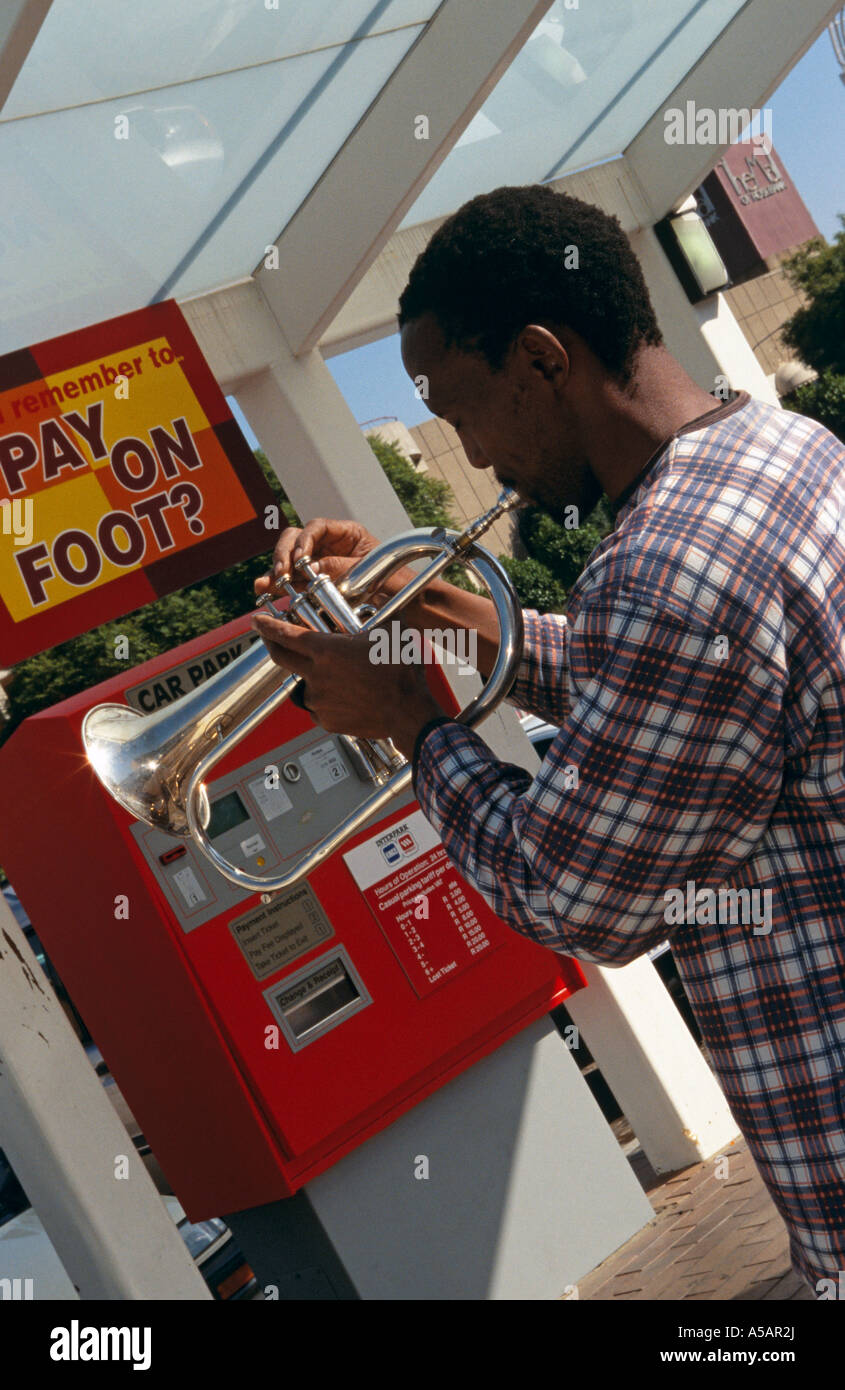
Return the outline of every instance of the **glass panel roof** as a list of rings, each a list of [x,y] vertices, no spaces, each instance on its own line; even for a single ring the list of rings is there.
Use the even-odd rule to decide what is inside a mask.
[[[0,117],[0,353],[172,295],[181,298],[248,275],[289,221],[438,8],[438,0],[54,0]],[[404,225],[446,214],[468,197],[502,183],[541,181],[620,153],[745,0],[557,0],[409,213]]]
[[[620,154],[738,11],[746,0],[614,0],[599,4],[556,0],[452,151],[406,215],[403,227],[446,215],[468,198],[501,185],[546,181]]]
[[[436,10],[438,0],[332,0],[332,5],[279,3],[279,10],[248,0],[135,0],[55,0],[0,117],[0,248],[0,353],[169,296],[185,296],[249,274],[302,202]]]
[[[312,0],[176,0],[54,0],[2,114],[6,119],[139,93],[293,57],[428,20],[437,8],[437,0],[331,0],[328,4]]]

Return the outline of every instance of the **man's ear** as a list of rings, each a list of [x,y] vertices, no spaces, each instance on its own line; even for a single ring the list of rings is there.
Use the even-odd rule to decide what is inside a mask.
[[[517,337],[517,350],[523,354],[529,369],[540,374],[545,381],[559,386],[564,384],[569,374],[569,355],[558,337],[548,329],[536,324],[528,324]]]

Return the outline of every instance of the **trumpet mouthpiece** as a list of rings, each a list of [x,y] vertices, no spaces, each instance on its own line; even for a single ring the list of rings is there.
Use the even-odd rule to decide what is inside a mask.
[[[522,504],[522,499],[514,488],[506,487],[501,492],[497,500],[496,506],[502,514]]]
[[[504,488],[500,494],[494,506],[471,523],[461,536],[456,545],[458,551],[464,551],[491,527],[505,513],[521,503],[521,499],[516,491],[510,488]]]

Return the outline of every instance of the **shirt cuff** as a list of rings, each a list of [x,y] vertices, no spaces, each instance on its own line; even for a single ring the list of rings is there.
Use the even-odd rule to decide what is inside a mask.
[[[413,779],[415,783],[420,755],[424,741],[433,730],[445,724],[455,723],[455,719],[444,715],[429,720],[420,730],[415,741],[412,757]]]

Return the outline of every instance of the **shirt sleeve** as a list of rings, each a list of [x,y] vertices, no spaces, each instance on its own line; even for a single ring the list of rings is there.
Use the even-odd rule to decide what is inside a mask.
[[[569,633],[567,619],[561,615],[541,615],[533,610],[523,610],[524,634],[523,655],[516,679],[508,697],[510,703],[554,724],[561,724],[569,711],[569,674],[568,655]]]
[[[699,887],[719,887],[748,856],[764,831],[779,794],[783,771],[782,695],[785,673],[758,664],[740,644],[730,642],[727,654],[708,628],[698,629],[634,596],[584,605],[571,631],[571,709],[536,776],[496,759],[478,734],[455,723],[440,725],[421,742],[415,770],[415,790],[424,813],[438,831],[451,858],[504,922],[545,945],[589,961],[625,964],[667,937],[664,895],[694,879]]]

